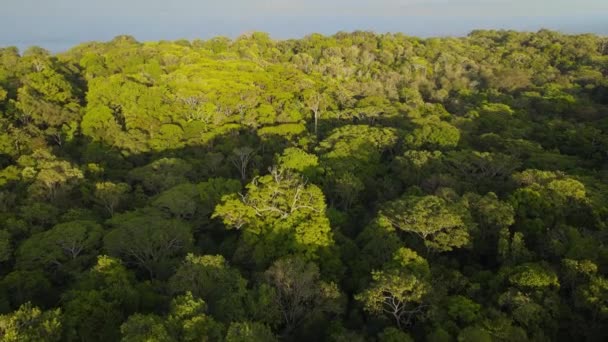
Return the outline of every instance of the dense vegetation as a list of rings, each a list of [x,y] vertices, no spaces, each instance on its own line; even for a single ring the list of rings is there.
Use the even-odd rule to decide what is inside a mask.
[[[0,341],[272,341],[276,339],[310,341],[606,341],[608,332],[608,39],[592,35],[565,35],[541,29],[537,34],[508,31],[475,31],[465,38],[420,39],[399,34],[339,33],[330,37],[315,34],[299,40],[274,41],[261,32],[230,39],[140,43],[125,35],[106,43],[87,43],[55,56],[40,48],[31,48],[20,55],[15,48],[0,49]]]

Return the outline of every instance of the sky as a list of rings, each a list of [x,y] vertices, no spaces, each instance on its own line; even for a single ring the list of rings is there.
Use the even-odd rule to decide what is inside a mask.
[[[420,37],[441,36],[462,36],[474,29],[512,29],[530,31],[546,28],[568,33],[583,33],[590,32],[608,35],[608,0],[0,0],[0,46],[17,46],[21,49],[36,44],[57,53],[80,43],[93,40],[109,40],[119,34],[129,34],[141,41],[168,39],[207,39],[218,35],[232,37],[251,31],[266,31],[275,39],[299,38],[314,32],[328,34],[340,31],[369,30],[379,32],[399,32]]]

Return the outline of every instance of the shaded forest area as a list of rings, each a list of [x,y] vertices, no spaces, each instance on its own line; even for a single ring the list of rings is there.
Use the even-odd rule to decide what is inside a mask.
[[[34,46],[21,54],[14,48],[0,48],[0,341],[259,341],[604,341],[608,340],[608,38],[591,35],[569,35],[543,30],[533,33],[506,31],[474,31],[468,37],[420,39],[399,34],[339,33],[331,37],[314,34],[298,40],[273,41],[264,33],[206,40],[141,43],[126,35],[110,41],[85,43],[57,56]]]

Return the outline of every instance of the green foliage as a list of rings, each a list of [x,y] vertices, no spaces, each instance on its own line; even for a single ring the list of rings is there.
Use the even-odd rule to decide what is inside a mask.
[[[96,106],[87,109],[86,113],[83,118],[81,123],[81,127],[83,134],[96,140],[111,144],[115,143],[115,140],[122,135],[121,128],[116,122],[111,109],[105,106]]]
[[[222,178],[209,178],[207,181],[197,184],[197,189],[202,203],[201,208],[202,214],[210,216],[217,205],[220,203],[223,196],[238,192],[242,188],[241,184],[238,180]]]
[[[52,285],[50,281],[43,271],[39,270],[27,271],[15,270],[4,277],[0,283],[0,286],[8,297],[9,303],[12,307],[16,307],[29,301],[30,301],[36,304],[43,304],[49,302],[49,299],[53,299],[52,292]]]
[[[542,265],[538,264],[525,264],[517,267],[513,275],[509,276],[509,281],[514,285],[523,288],[534,289],[554,286],[559,287],[559,282],[556,274]]]
[[[95,341],[117,340],[120,335],[119,326],[136,307],[139,295],[134,286],[134,279],[127,269],[118,260],[105,256],[100,256],[95,266],[81,279],[76,288],[65,293],[63,297],[64,305],[64,311],[65,335],[68,340],[75,340],[80,338]]]
[[[169,265],[175,265],[179,257],[184,255],[189,250],[193,239],[190,225],[180,220],[163,218],[160,212],[153,210],[143,210],[116,215],[108,222],[115,228],[106,234],[104,241],[105,248],[111,255],[122,258],[127,262],[135,265],[148,272],[150,277],[166,277]]]
[[[179,219],[187,220],[193,218],[198,208],[198,202],[199,192],[197,188],[194,184],[186,183],[175,186],[161,193],[152,203],[152,205],[163,211],[168,212],[170,215]]]
[[[447,311],[449,316],[454,320],[465,324],[474,323],[479,318],[481,307],[482,306],[465,297],[460,295],[458,296],[449,297],[447,305],[448,305]]]
[[[171,331],[178,341],[198,341],[202,339],[212,341],[221,341],[224,334],[224,328],[211,317],[206,314],[206,306],[203,300],[195,298],[191,293],[187,292],[186,294],[176,297],[171,301],[169,314],[167,318],[167,328]]]
[[[161,318],[157,316],[151,315],[133,314],[135,315],[130,316],[126,322],[122,324],[120,329],[122,336],[121,340],[126,342],[130,341],[137,342],[151,341],[158,342],[164,342],[175,341],[170,336],[165,327]]]
[[[209,312],[222,321],[229,322],[238,320],[244,318],[244,303],[247,293],[246,289],[247,281],[239,274],[238,270],[231,268],[223,257],[218,255],[216,256],[209,255],[201,256],[196,256],[192,254],[188,254],[184,262],[178,269],[170,281],[170,287],[173,293],[181,293],[188,292],[204,300],[208,304]]]
[[[0,341],[278,341],[489,341],[608,341],[608,205],[608,120],[605,115],[608,104],[607,38],[591,34],[569,35],[548,31],[475,30],[465,37],[419,38],[396,33],[340,32],[331,36],[312,34],[300,39],[274,40],[262,31],[207,40],[139,42],[130,36],[119,36],[109,42],[88,42],[56,55],[36,46],[20,53],[15,47],[0,48]]]
[[[131,189],[129,185],[124,183],[101,182],[95,184],[95,190],[94,195],[96,199],[107,211],[110,216],[113,216],[116,209],[119,206]]]
[[[451,148],[457,146],[460,139],[460,131],[455,127],[446,122],[442,121],[437,117],[432,116],[422,119],[413,120],[419,127],[415,129],[405,137],[405,142],[413,148],[425,148],[430,149]]]
[[[395,158],[394,168],[396,169],[397,176],[407,185],[420,185],[423,179],[433,172],[437,172],[439,169],[443,155],[440,151],[412,150],[407,150],[403,155]]]
[[[145,190],[155,194],[179,184],[187,182],[187,174],[191,171],[192,167],[190,164],[183,160],[175,158],[161,158],[145,166],[131,170],[129,174],[133,180],[141,183]]]
[[[319,319],[318,315],[331,314],[337,314],[341,312],[340,301],[340,294],[336,284],[319,280],[319,270],[317,265],[302,258],[287,258],[277,260],[264,274],[266,283],[274,290],[274,305],[277,305],[282,318],[282,325],[285,332],[289,332],[300,325],[311,319]]]
[[[272,332],[268,327],[262,324],[255,322],[245,322],[241,323],[235,322],[230,324],[227,333],[225,340],[227,342],[268,342],[277,341],[277,339]]]
[[[243,195],[230,195],[223,197],[221,204],[216,207],[213,217],[220,217],[228,229],[237,229],[243,231],[241,240],[243,244],[241,248],[250,249],[256,263],[263,265],[276,258],[294,253],[299,253],[311,259],[318,257],[317,252],[322,248],[331,246],[333,242],[329,221],[325,214],[326,206],[323,194],[319,188],[314,185],[306,183],[300,176],[287,170],[274,168],[270,175],[259,177],[247,186],[247,193]]]
[[[398,329],[392,327],[388,327],[381,332],[378,337],[378,341],[385,342],[401,342],[399,341],[408,342],[412,342],[414,341],[410,335]]]
[[[55,201],[68,194],[78,183],[84,177],[81,170],[73,166],[70,162],[58,159],[47,151],[41,150],[37,150],[32,156],[35,160],[35,164],[31,166],[24,166],[22,173],[22,179],[32,182],[28,189],[34,198],[41,200]]]
[[[22,243],[17,253],[17,264],[20,268],[32,270],[37,269],[52,269],[75,268],[78,270],[87,266],[93,261],[98,252],[100,246],[103,233],[102,227],[97,223],[89,221],[71,221],[55,225],[52,229],[34,235]]]
[[[459,342],[489,342],[493,341],[492,336],[484,329],[480,327],[475,326],[471,326],[465,328],[459,333],[457,338]]]
[[[169,313],[164,317],[160,317],[156,315],[149,315],[137,314],[131,315],[125,323],[123,323],[120,329],[122,334],[122,341],[156,341],[160,342],[179,341],[221,341],[223,336],[223,327],[206,314],[206,309],[205,302],[195,298],[189,292],[184,295],[176,297],[171,301],[171,305]]]
[[[426,305],[423,304],[430,287],[428,281],[430,271],[427,261],[411,250],[406,248],[401,248],[396,252],[393,260],[385,265],[381,271],[372,271],[372,284],[364,291],[354,297],[363,304],[366,311],[374,315],[386,315],[392,319],[400,329],[409,325],[416,315],[421,313]]]
[[[12,248],[10,236],[9,232],[5,230],[0,230],[0,262],[4,262],[10,260],[12,255]]]
[[[415,196],[411,196],[404,199],[388,203],[383,211],[381,211],[381,219],[386,220],[398,229],[417,235],[422,239],[426,247],[439,252],[450,251],[455,248],[463,247],[469,243],[469,234],[467,225],[460,212],[456,206],[437,196],[427,196],[421,197]]]
[[[286,148],[281,156],[279,156],[278,161],[279,165],[284,168],[290,170],[300,173],[310,178],[315,177],[319,171],[319,161],[317,156],[313,154],[308,153],[302,149],[296,148]]]
[[[49,342],[61,340],[62,325],[61,322],[61,311],[58,309],[47,311],[43,311],[36,307],[33,307],[30,303],[26,303],[14,312],[6,315],[0,315],[0,338],[4,341],[8,342],[17,341],[24,341],[29,342],[40,341]]]

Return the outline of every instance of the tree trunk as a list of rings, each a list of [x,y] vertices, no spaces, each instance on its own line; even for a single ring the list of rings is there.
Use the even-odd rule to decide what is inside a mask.
[[[314,131],[316,136],[318,136],[318,122],[319,112],[320,111],[316,110],[314,112]]]

